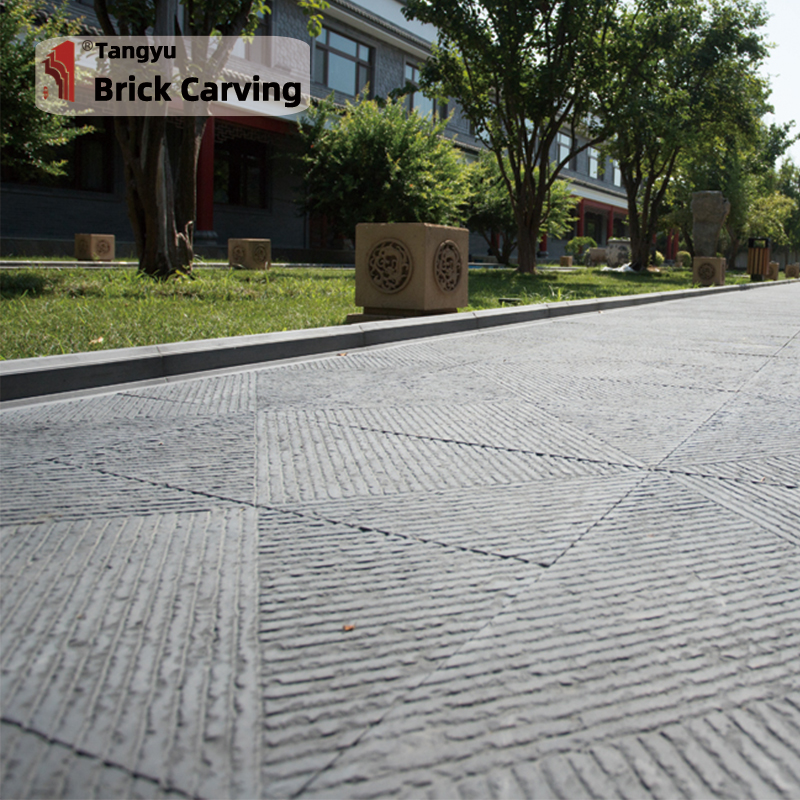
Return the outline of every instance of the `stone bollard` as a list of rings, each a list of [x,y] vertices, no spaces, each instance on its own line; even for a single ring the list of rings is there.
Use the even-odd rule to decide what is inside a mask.
[[[693,282],[702,286],[710,286],[714,285],[721,286],[725,284],[726,262],[724,258],[710,257],[695,257],[693,260]]]
[[[787,265],[785,269],[785,276],[787,279],[792,278],[796,279],[800,277],[800,264],[793,264],[791,265]]]
[[[356,228],[356,285],[355,304],[364,307],[364,314],[376,316],[411,316],[423,314],[455,312],[458,308],[468,305],[468,247],[469,233],[467,229],[421,223],[359,223]]]
[[[565,267],[573,267],[573,256],[560,256],[560,266]]]
[[[606,248],[589,248],[589,261],[591,266],[596,266],[594,265],[600,264],[606,261]]]
[[[779,269],[780,271],[779,263],[774,261],[770,261],[768,265],[768,271],[766,277],[770,280],[777,281],[779,278]]]
[[[253,270],[264,270],[271,267],[271,239],[264,239],[233,238],[228,240],[228,262],[230,266]]]
[[[89,261],[113,261],[115,257],[115,235],[93,234],[75,234],[74,249],[76,260]]]

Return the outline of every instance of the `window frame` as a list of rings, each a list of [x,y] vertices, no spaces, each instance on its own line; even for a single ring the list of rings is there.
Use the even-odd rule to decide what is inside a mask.
[[[588,147],[588,174],[590,178],[601,180],[601,157],[599,151],[593,147]]]
[[[313,46],[312,81],[325,87],[349,97],[356,97],[368,87],[365,97],[369,98],[373,96],[374,55],[375,48],[363,41],[324,24],[320,35],[312,40]],[[353,62],[355,66],[355,75],[354,94],[330,85],[330,55]],[[355,55],[330,44],[331,34],[344,40],[351,42],[355,45]],[[366,51],[366,58],[362,58],[362,49]],[[360,80],[360,75],[365,75],[367,80]]]
[[[215,142],[214,203],[242,209],[270,210],[272,195],[272,168],[273,152],[271,146],[263,142],[242,137],[232,137],[223,141]],[[247,177],[249,168],[254,166],[258,175],[258,198],[250,198],[248,192],[249,182]],[[225,178],[227,184],[223,189],[221,165],[217,161],[226,163],[227,174]],[[221,195],[225,191],[225,200]]]
[[[419,85],[420,66],[419,62],[406,61],[404,65],[404,72],[405,86],[410,85],[414,87],[412,92],[407,93],[405,103],[408,114],[415,110],[419,111],[420,106],[415,100],[416,94],[421,96],[425,99],[426,104],[430,104],[430,114],[433,120],[439,120],[447,118],[449,111],[449,103],[441,103],[435,98],[429,98],[424,94]],[[428,116],[427,112],[424,116]]]
[[[564,162],[565,157],[568,157],[573,148],[573,138],[570,134],[559,131],[556,138],[557,156],[557,164]],[[564,169],[574,170],[575,156],[573,155],[565,162]],[[566,147],[566,152],[563,151]]]

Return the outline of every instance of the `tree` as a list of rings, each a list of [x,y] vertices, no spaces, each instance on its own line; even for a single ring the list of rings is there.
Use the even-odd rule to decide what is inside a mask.
[[[206,125],[207,117],[184,117],[175,137],[168,137],[167,117],[114,117],[115,132],[123,154],[128,213],[132,226],[141,272],[164,278],[175,272],[190,270],[193,258],[193,230],[196,213],[196,176],[198,155]],[[179,24],[177,0],[95,0],[95,9],[104,33],[108,35],[142,36],[151,31],[156,35],[208,36],[214,33],[234,37],[254,31],[259,14],[270,12],[265,0],[187,0],[182,4],[184,25]],[[321,22],[318,12],[328,6],[324,0],[299,0],[299,5],[309,17],[308,27],[311,33],[319,33]]]
[[[60,149],[80,135],[92,130],[90,126],[77,127],[71,118],[49,114],[37,108],[34,101],[35,84],[35,45],[45,39],[78,34],[81,29],[81,20],[68,19],[63,5],[54,11],[42,0],[6,0],[0,9],[0,104],[2,110],[2,128],[0,132],[0,145],[2,149],[3,168],[23,177],[39,175],[61,176],[65,174],[66,159],[61,156]]]
[[[495,155],[484,149],[476,162],[468,166],[468,177],[470,196],[467,208],[467,226],[481,234],[499,263],[508,264],[512,253],[516,247],[518,230],[511,198],[503,180],[503,175]],[[561,237],[570,229],[574,221],[572,212],[579,199],[571,193],[569,181],[555,180],[551,185],[542,214],[538,236],[546,234],[555,237]],[[512,169],[507,162],[504,167],[507,173]]]
[[[797,138],[790,135],[791,124],[780,125],[759,123],[745,130],[729,127],[724,128],[679,155],[674,180],[666,195],[670,209],[661,222],[667,228],[678,227],[693,254],[691,198],[692,192],[700,190],[720,190],[731,204],[719,246],[730,264],[750,236],[773,236],[764,232],[756,233],[752,223],[755,212],[761,220],[760,225],[780,214],[786,205],[774,199],[775,192],[784,192],[775,170],[776,161]],[[771,108],[760,101],[754,113],[763,114]],[[769,229],[778,231],[770,224]],[[778,239],[784,235],[778,232]]]
[[[757,198],[751,207],[748,228],[749,235],[759,238],[769,238],[774,248],[788,245],[790,241],[787,231],[787,226],[794,212],[797,208],[797,203],[794,199],[785,196],[779,192],[774,192]]]
[[[633,265],[641,270],[647,266],[651,243],[658,230],[661,207],[682,151],[701,146],[723,129],[751,129],[758,117],[753,99],[763,95],[767,86],[755,73],[767,51],[758,30],[767,21],[762,7],[745,0],[643,0],[623,8],[608,48],[611,61],[616,65],[601,99],[599,115],[614,135],[604,147],[605,153],[618,161],[627,197]]]
[[[409,0],[403,14],[438,27],[439,41],[422,70],[421,85],[429,91],[456,99],[482,140],[494,153],[513,209],[517,230],[520,272],[535,273],[535,256],[548,196],[559,173],[578,152],[602,140],[604,132],[593,124],[589,115],[608,72],[605,42],[619,0],[516,0],[510,3],[490,0]],[[551,169],[550,154],[558,133],[569,130],[571,143]],[[588,140],[578,145],[577,131],[590,132]]]
[[[356,224],[360,222],[423,222],[452,225],[460,220],[467,193],[464,168],[454,144],[442,136],[446,122],[407,113],[402,100],[366,100],[337,109],[329,99],[311,107],[300,129],[304,150],[300,165],[303,182],[302,206],[305,211],[324,214],[337,232],[350,238],[354,237]]]
[[[781,194],[792,199],[794,203],[794,209],[785,223],[785,228],[787,239],[787,259],[791,260],[791,254],[795,253],[795,259],[800,248],[800,167],[796,166],[791,159],[785,159],[777,171],[777,187]]]

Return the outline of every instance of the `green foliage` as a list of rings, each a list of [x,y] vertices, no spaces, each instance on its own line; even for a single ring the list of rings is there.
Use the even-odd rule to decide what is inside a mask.
[[[687,243],[692,247],[692,224],[691,201],[692,191],[715,190],[722,192],[731,205],[720,242],[725,251],[725,257],[732,262],[750,236],[766,236],[760,230],[772,230],[777,239],[789,241],[792,227],[792,211],[786,216],[787,204],[773,198],[777,191],[785,198],[799,199],[791,194],[791,181],[781,181],[775,167],[776,161],[798,137],[790,136],[789,125],[769,125],[759,122],[745,131],[730,127],[721,129],[679,156],[675,179],[668,193],[670,209],[663,219],[663,227],[678,227]],[[762,104],[758,107],[764,111],[767,107]],[[754,218],[758,223],[754,228]]]
[[[571,231],[577,219],[573,212],[581,199],[572,193],[569,180],[554,180],[550,185],[540,225],[540,234],[547,234],[555,238],[562,238],[567,232]]]
[[[575,237],[567,242],[565,248],[567,253],[579,256],[583,253],[584,248],[588,249],[598,247],[597,242],[592,237],[586,236],[582,236],[580,237]]]
[[[560,130],[583,129],[591,114],[594,98],[608,75],[604,38],[620,0],[557,0],[543,4],[540,0],[521,0],[512,4],[482,0],[466,3],[461,0],[409,0],[403,14],[437,26],[440,40],[422,69],[421,86],[431,93],[455,98],[491,151],[507,154],[509,169],[502,169],[504,182],[515,214],[521,271],[534,270],[536,247],[552,183],[569,159],[565,158],[550,171],[550,148]],[[569,157],[599,140],[603,131],[596,131],[598,138],[572,147]]]
[[[750,207],[746,232],[748,236],[769,238],[774,246],[778,247],[788,245],[790,241],[787,229],[793,214],[797,210],[798,204],[796,200],[785,196],[778,192],[773,193],[756,198]]]
[[[500,263],[508,264],[511,253],[516,246],[518,229],[512,201],[503,179],[503,174],[496,155],[489,151],[482,151],[478,160],[468,167],[468,177],[470,197],[467,210],[469,228],[482,234]],[[570,192],[569,181],[557,180],[552,182],[540,224],[539,235],[547,234],[557,238],[570,229],[574,220],[572,212],[579,199]],[[501,241],[500,248],[495,248],[492,242],[492,233],[498,234]],[[508,158],[504,158],[503,170],[508,173],[511,169]]]
[[[784,196],[792,199],[795,203],[794,210],[784,224],[787,240],[787,247],[794,252],[800,251],[800,167],[796,166],[791,159],[787,159],[781,165],[776,176],[776,188]]]
[[[676,268],[682,268],[687,269],[691,266],[692,260],[691,254],[687,251],[678,251],[676,255]]]
[[[49,114],[35,107],[35,47],[38,42],[51,38],[73,35],[80,31],[80,20],[71,20],[66,17],[64,4],[54,10],[45,0],[6,0],[0,9],[0,106],[2,110],[2,126],[0,130],[0,143],[4,170],[9,169],[26,178],[44,175],[59,176],[66,174],[66,160],[60,149],[78,136],[93,130],[88,126],[77,128],[72,118]]]
[[[311,108],[299,129],[305,151],[300,160],[300,170],[303,180],[302,206],[304,210],[325,215],[337,232],[352,238],[359,222],[423,222],[439,224],[459,224],[467,194],[465,170],[454,144],[442,136],[446,122],[420,117],[416,112],[407,114],[402,101],[389,99],[384,102],[366,99],[338,110],[329,99]]]
[[[512,253],[517,243],[517,224],[508,191],[503,181],[495,154],[487,150],[480,152],[479,159],[467,167],[467,175],[469,190],[469,200],[466,211],[468,227],[482,235],[489,245],[490,250],[501,264],[508,264]],[[493,234],[500,238],[497,247],[493,240]]]
[[[322,12],[329,8],[329,3],[324,0],[298,0],[298,5],[303,12],[307,17],[307,27],[309,35],[315,39],[322,31],[323,16]]]
[[[650,244],[659,226],[660,211],[681,152],[701,147],[723,130],[753,131],[762,112],[766,84],[756,73],[767,52],[760,29],[766,22],[764,7],[748,0],[640,0],[625,7],[609,45],[609,56],[617,65],[611,75],[599,114],[615,135],[603,149],[619,163],[628,200],[633,262],[642,268],[647,262]]]
[[[651,257],[651,264],[654,266],[659,267],[663,265],[664,261],[664,255],[659,251],[657,249]]]

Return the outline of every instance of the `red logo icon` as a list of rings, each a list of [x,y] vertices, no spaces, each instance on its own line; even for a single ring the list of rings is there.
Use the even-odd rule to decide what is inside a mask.
[[[74,103],[75,64],[74,43],[69,40],[56,46],[47,57],[44,62],[45,73],[53,77],[57,85],[59,98]],[[47,92],[45,87],[45,98]]]

